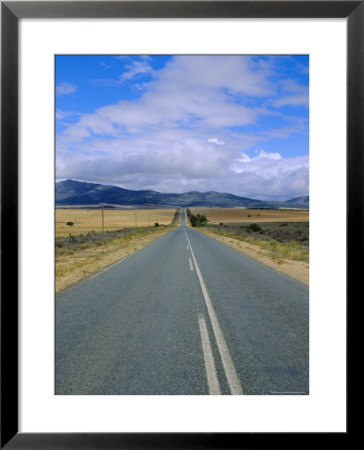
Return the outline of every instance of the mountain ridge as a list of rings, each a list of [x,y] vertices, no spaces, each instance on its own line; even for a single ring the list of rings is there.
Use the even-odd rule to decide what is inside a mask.
[[[113,205],[142,207],[195,207],[199,206],[230,207],[244,207],[249,209],[256,208],[292,208],[307,209],[309,205],[309,196],[304,196],[298,197],[284,201],[265,201],[242,197],[228,193],[221,193],[214,191],[203,192],[195,191],[189,191],[181,194],[173,193],[162,193],[151,190],[142,190],[138,191],[130,190],[111,185],[103,185],[94,183],[82,182],[68,179],[63,181],[58,182],[55,189],[57,206],[88,205],[94,205],[102,203]]]

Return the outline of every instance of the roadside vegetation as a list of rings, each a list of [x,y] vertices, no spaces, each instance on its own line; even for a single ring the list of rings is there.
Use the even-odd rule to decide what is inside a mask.
[[[205,215],[199,214],[196,215],[192,214],[191,214],[190,210],[186,210],[188,211],[187,214],[192,227],[201,226],[206,226],[208,223],[208,221]],[[189,211],[189,215],[188,213]]]
[[[179,224],[181,216],[181,209],[175,211],[171,224],[167,225],[154,223],[146,227],[130,227],[117,230],[101,232],[91,231],[84,234],[75,234],[71,233],[67,236],[57,236],[55,239],[55,266],[56,292],[60,291],[83,278],[90,275],[139,250],[155,239],[172,230]]]
[[[266,255],[278,263],[282,263],[285,260],[302,261],[308,264],[309,260],[309,226],[308,222],[294,222],[290,223],[286,222],[278,223],[279,222],[267,223],[236,223],[230,224],[221,222],[219,225],[208,225],[205,230],[214,234],[246,242],[257,246],[264,250]]]

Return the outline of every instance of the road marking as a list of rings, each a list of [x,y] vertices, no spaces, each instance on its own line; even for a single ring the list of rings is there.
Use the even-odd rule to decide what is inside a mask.
[[[127,256],[113,264],[104,269],[102,269],[97,273],[89,278],[89,279],[93,279],[97,277],[99,275],[108,270],[124,261],[131,256],[133,255],[131,254]]]
[[[209,338],[205,320],[202,314],[199,314],[198,317],[203,351],[204,357],[205,367],[210,395],[221,395],[219,383],[217,376],[215,364],[213,356]]]
[[[191,258],[189,258],[189,260],[190,270],[193,271],[193,267]]]
[[[231,393],[234,395],[242,395],[243,391],[232,360],[229,352],[220,326],[213,306],[204,281],[195,257],[189,238],[188,240],[192,257],[196,271],[201,287],[211,322],[217,344],[227,379]]]

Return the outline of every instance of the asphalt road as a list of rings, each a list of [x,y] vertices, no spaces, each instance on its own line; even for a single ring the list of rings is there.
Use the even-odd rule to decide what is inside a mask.
[[[87,395],[210,395],[301,395],[309,393],[309,340],[308,287],[284,275],[185,225],[184,213],[181,226],[154,241],[143,249],[100,273],[66,290],[56,297],[56,365],[55,388],[56,394]]]

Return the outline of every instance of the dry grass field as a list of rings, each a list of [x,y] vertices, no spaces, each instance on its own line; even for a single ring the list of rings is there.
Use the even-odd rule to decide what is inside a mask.
[[[144,247],[155,239],[172,230],[176,225],[141,228],[113,232],[89,234],[80,239],[80,236],[58,237],[56,240],[56,259],[55,257],[56,293],[60,291],[84,278],[104,269],[110,265],[134,253]]]
[[[205,215],[208,220],[208,225],[195,228],[200,231],[265,264],[298,280],[307,285],[309,284],[309,210],[253,210],[234,208],[190,208],[191,213],[195,215],[200,214]]]
[[[120,229],[126,227],[143,227],[154,226],[154,223],[158,223],[161,225],[167,225],[171,223],[175,213],[176,209],[152,209],[116,210],[104,209],[104,231],[108,231]],[[71,233],[74,235],[84,234],[93,231],[98,232],[102,232],[102,209],[56,209],[56,236],[67,236]],[[73,222],[74,225],[68,227],[67,222]]]
[[[254,209],[254,210],[235,208],[190,208],[192,214],[202,214],[206,216],[210,224],[228,223],[237,222],[246,223],[251,222],[255,223],[262,222],[309,222],[309,210],[264,210]]]

